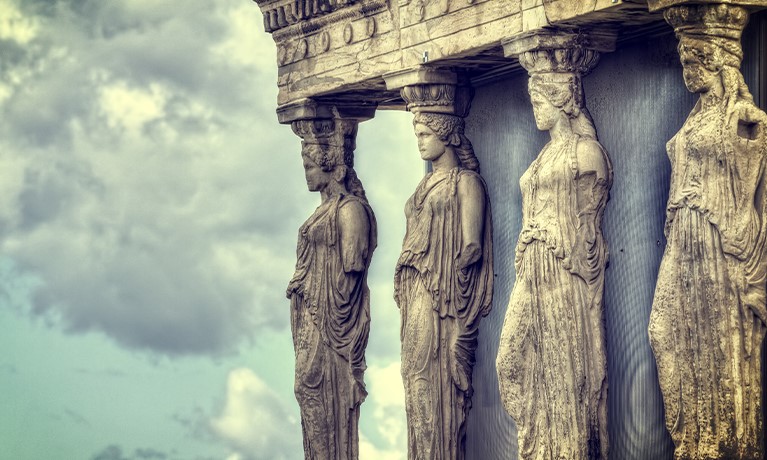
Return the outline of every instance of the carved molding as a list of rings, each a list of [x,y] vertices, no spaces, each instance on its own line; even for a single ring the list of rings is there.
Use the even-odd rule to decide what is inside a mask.
[[[592,120],[585,105],[581,79],[598,61],[598,50],[586,47],[594,41],[580,30],[560,34],[548,33],[505,44],[507,54],[519,54],[520,63],[530,72],[529,89],[538,128],[552,132],[551,140],[520,179],[523,203],[523,227],[517,244],[515,266],[517,274],[503,326],[497,358],[497,367],[501,398],[505,409],[515,420],[518,432],[519,458],[525,460],[551,458],[606,459],[609,451],[607,429],[607,366],[604,321],[603,289],[608,250],[602,231],[602,219],[612,181],[612,166],[607,153],[598,140]]]
[[[739,38],[749,16],[746,8],[720,3],[679,5],[665,9],[664,16],[676,31],[686,87],[701,97],[682,128],[667,144],[672,170],[665,231],[667,242],[658,275],[649,327],[649,333],[665,407],[666,426],[675,444],[675,459],[733,458],[752,460],[765,458],[762,409],[761,352],[767,318],[764,281],[767,274],[767,191],[764,186],[767,162],[767,115],[756,107],[739,69],[743,54]]]
[[[255,0],[261,8],[263,14],[265,31],[271,33],[289,26],[305,21],[321,17],[339,10],[343,9],[361,1],[358,0]]]
[[[266,31],[273,34],[274,39],[278,44],[302,36],[309,36],[321,30],[325,30],[334,24],[347,23],[364,18],[371,18],[388,8],[387,0],[281,0],[273,4],[265,5],[260,4],[265,23],[265,28],[270,27]],[[292,12],[302,1],[313,6],[307,6],[304,12],[314,9],[314,14],[297,14]],[[313,4],[322,4],[329,5],[322,8]]]

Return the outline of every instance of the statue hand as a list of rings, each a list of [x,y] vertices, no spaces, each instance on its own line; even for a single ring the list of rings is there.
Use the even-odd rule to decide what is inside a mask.
[[[476,244],[472,243],[463,248],[456,260],[456,267],[463,270],[468,269],[468,267],[479,260],[480,256],[480,247]]]

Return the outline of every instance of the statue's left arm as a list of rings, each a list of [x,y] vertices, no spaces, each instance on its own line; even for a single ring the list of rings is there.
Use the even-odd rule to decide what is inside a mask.
[[[606,261],[602,260],[601,248],[597,247],[598,241],[597,234],[601,233],[600,210],[604,207],[609,186],[609,179],[610,173],[603,148],[598,141],[591,139],[581,139],[576,147],[577,170],[575,177],[575,190],[577,203],[575,217],[575,240],[572,245],[568,267],[570,271],[582,277],[588,284],[592,283],[603,269],[603,265]]]
[[[486,200],[485,189],[478,175],[472,174],[463,174],[460,178],[457,185],[458,207],[460,219],[461,237],[461,243],[460,252],[457,257],[456,263],[457,269],[465,269],[480,259],[482,252],[484,223],[485,219],[485,204]]]
[[[361,272],[365,270],[368,257],[369,246],[370,228],[369,216],[362,204],[357,201],[348,201],[339,208],[338,219],[339,236],[342,264],[344,272],[348,273],[355,272]]]

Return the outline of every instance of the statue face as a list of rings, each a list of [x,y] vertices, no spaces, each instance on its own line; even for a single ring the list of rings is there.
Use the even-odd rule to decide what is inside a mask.
[[[546,131],[552,129],[561,116],[561,110],[549,101],[544,95],[532,88],[531,87],[530,95],[537,128],[540,130]]]
[[[702,93],[707,92],[721,83],[719,73],[716,69],[717,66],[712,62],[707,63],[703,62],[701,56],[706,56],[705,51],[695,46],[683,43],[679,48],[681,61],[683,68],[683,76],[685,84],[689,91],[696,93]]]
[[[310,191],[322,191],[327,187],[331,180],[332,172],[323,171],[320,166],[310,159],[305,155],[303,155],[303,163],[307,185]]]
[[[441,157],[446,152],[446,146],[439,138],[434,131],[425,125],[418,122],[415,126],[415,133],[417,138],[421,159],[433,161]]]
[[[708,69],[695,59],[682,59],[683,69],[683,76],[685,84],[689,91],[696,93],[706,92],[715,86],[716,81],[719,77],[718,73],[716,73]]]

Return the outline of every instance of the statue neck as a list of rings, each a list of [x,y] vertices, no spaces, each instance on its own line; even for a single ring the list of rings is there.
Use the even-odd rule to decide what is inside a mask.
[[[572,129],[569,118],[564,112],[560,112],[560,117],[554,125],[549,131],[549,133],[553,142],[561,141],[572,134]]]
[[[320,191],[322,203],[326,203],[330,200],[343,194],[348,194],[348,192],[344,186],[338,182],[334,181],[330,181],[327,186]]]
[[[446,147],[445,151],[438,159],[432,160],[432,164],[434,171],[447,171],[459,166],[458,158],[453,147]]]

